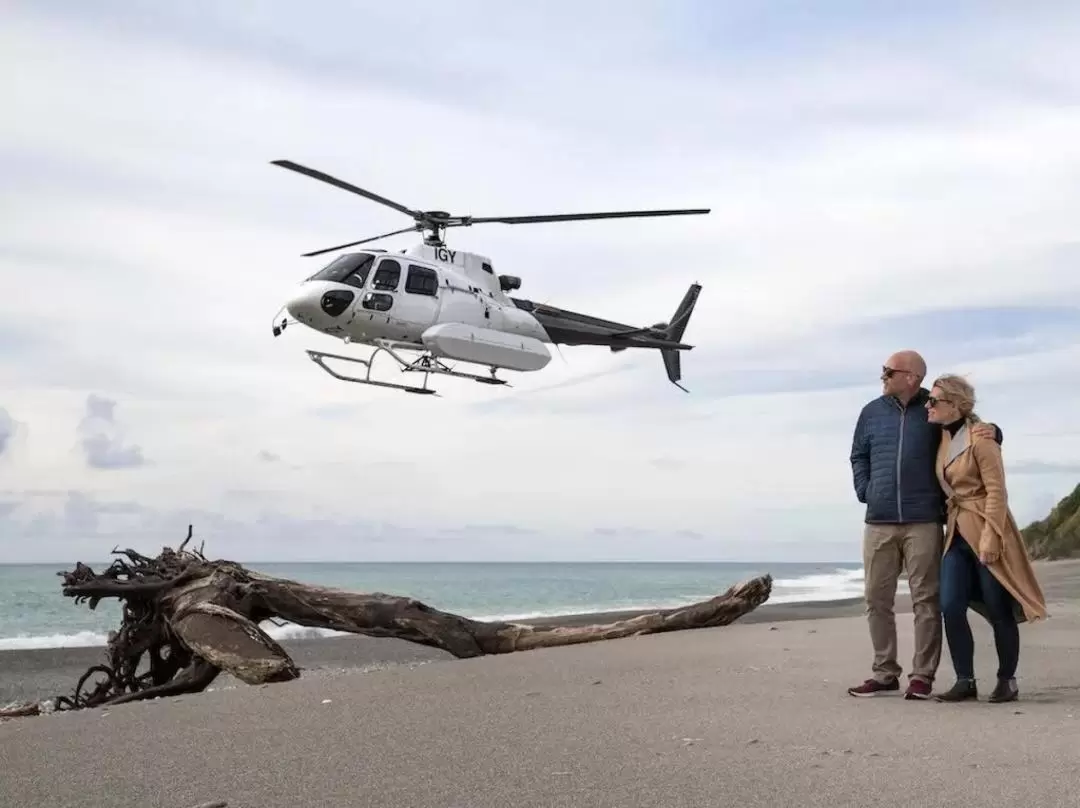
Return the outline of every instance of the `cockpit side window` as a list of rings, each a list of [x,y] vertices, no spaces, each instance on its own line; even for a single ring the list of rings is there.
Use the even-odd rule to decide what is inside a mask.
[[[343,283],[358,288],[363,288],[375,257],[371,252],[358,252],[339,256],[306,280],[311,281],[325,281],[337,283]]]
[[[307,281],[320,281],[341,282],[355,267],[357,263],[357,254],[339,256],[330,263],[308,278]],[[368,255],[364,257],[372,258]]]
[[[343,279],[343,283],[359,289],[363,289],[374,261],[374,255],[367,255],[364,260],[357,265],[348,276]]]
[[[384,258],[380,262],[372,280],[371,289],[385,291],[392,291],[396,290],[400,282],[401,270],[401,265],[397,260],[389,258]]]

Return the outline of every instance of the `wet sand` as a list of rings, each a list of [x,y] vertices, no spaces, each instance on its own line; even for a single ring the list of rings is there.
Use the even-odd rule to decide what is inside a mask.
[[[201,695],[1,723],[0,805],[184,808],[223,799],[232,808],[383,806],[483,808],[498,806],[893,806],[899,802],[922,806],[1073,805],[1080,781],[1075,761],[1080,742],[1080,561],[1038,565],[1053,619],[1022,629],[1021,702],[1005,705],[908,702],[896,696],[864,700],[849,698],[843,689],[868,675],[870,651],[861,603],[768,605],[731,626],[466,660],[388,640],[350,638],[290,643],[289,648],[308,670],[300,681],[263,687],[224,684]],[[22,681],[70,668],[76,677],[100,649],[0,653],[0,679]],[[977,666],[984,688],[991,687],[995,661],[989,627],[976,616]],[[911,653],[911,620],[899,616],[900,658],[905,667]],[[939,675],[946,685],[952,674],[946,652]]]

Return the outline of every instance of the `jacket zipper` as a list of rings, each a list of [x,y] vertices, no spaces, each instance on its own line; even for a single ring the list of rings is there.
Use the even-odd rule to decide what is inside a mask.
[[[901,490],[902,481],[901,477],[902,473],[902,456],[907,407],[901,407],[901,420],[896,465],[896,491],[898,511],[898,521],[903,523],[902,501]]]

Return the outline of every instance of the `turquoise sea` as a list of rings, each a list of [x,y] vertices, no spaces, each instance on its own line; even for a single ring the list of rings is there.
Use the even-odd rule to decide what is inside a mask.
[[[737,582],[767,572],[774,576],[773,603],[858,597],[862,595],[862,564],[852,563],[264,563],[251,562],[246,566],[269,575],[359,591],[380,592],[415,597],[439,609],[481,619],[516,619],[608,610],[677,606],[711,597]],[[0,565],[0,649],[104,645],[106,633],[120,623],[119,603],[102,601],[95,611],[60,594],[62,565]],[[268,633],[279,638],[320,635],[302,627],[265,625]],[[108,566],[107,562],[90,565],[99,571]]]

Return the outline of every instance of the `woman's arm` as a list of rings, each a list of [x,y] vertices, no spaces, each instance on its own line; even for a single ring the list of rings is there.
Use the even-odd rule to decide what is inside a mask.
[[[1000,445],[994,440],[981,439],[973,442],[972,448],[986,493],[983,530],[979,540],[980,556],[985,563],[993,563],[1001,556],[1001,539],[1006,527],[1008,515],[1008,505],[1003,462]]]

